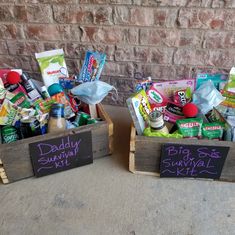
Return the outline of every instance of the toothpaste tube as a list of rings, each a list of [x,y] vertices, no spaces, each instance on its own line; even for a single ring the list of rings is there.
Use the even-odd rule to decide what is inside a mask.
[[[48,87],[53,84],[55,83],[59,83],[59,79],[62,78],[67,78],[68,76],[68,72],[67,67],[65,63],[64,54],[63,49],[57,49],[59,50],[55,50],[47,51],[39,53],[35,53],[36,58],[39,64],[39,65],[44,83],[46,87]]]

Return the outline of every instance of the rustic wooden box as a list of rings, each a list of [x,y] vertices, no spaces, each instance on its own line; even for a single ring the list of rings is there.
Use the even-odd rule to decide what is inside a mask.
[[[94,159],[96,159],[108,155],[112,153],[113,129],[113,124],[110,118],[103,108],[101,104],[97,105],[98,116],[104,120],[98,123],[67,130],[59,133],[53,134],[54,133],[34,137],[21,140],[8,144],[0,144],[0,177],[4,183],[9,183],[29,177],[34,176],[29,153],[29,144],[39,141],[43,138],[43,140],[49,139],[82,132],[89,131],[91,130],[92,135],[93,155]]]
[[[129,165],[129,170],[134,173],[149,175],[160,176],[160,162],[161,150],[162,144],[167,143],[183,144],[204,145],[228,146],[230,149],[225,162],[221,175],[220,180],[223,181],[230,181],[235,182],[235,143],[227,141],[217,141],[217,142],[209,140],[197,140],[197,141],[190,139],[182,139],[168,138],[152,137],[140,136],[136,134],[136,130],[132,124],[131,131],[130,142]]]

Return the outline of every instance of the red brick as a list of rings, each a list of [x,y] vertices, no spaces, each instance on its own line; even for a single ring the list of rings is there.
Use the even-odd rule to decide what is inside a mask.
[[[207,31],[204,38],[204,47],[207,48],[213,49],[220,48],[231,48],[231,49],[235,48],[235,32],[217,31],[215,32],[211,31]]]
[[[0,41],[0,54],[8,54],[8,50],[6,42],[2,41]]]
[[[125,0],[123,3],[123,0],[81,0],[78,2],[83,3],[98,4],[132,4],[132,0]]]
[[[0,38],[3,39],[22,39],[24,36],[23,31],[21,25],[9,24],[1,24],[0,31]]]
[[[134,68],[133,64],[128,62],[124,63],[120,63],[108,61],[105,65],[102,74],[104,75],[111,76],[128,77],[133,77],[134,72]]]
[[[173,55],[174,49],[172,48],[151,48],[151,62],[158,64],[171,64],[172,62]]]
[[[52,25],[53,24],[40,25],[36,24],[38,25],[27,25],[25,28],[25,32],[27,39],[42,40],[48,40],[52,41],[53,40],[62,40],[66,38],[69,30],[68,26]]]
[[[230,68],[235,65],[235,51],[231,50],[210,50],[209,53],[209,58],[206,62],[205,64],[206,66],[210,66]]]
[[[138,37],[138,32],[136,29],[120,28],[113,28],[115,27],[110,28],[104,27],[106,28],[90,27],[80,27],[82,31],[82,34],[81,41],[87,43],[105,43],[109,44],[124,43],[137,43]]]
[[[30,55],[35,56],[33,55],[37,52],[43,51],[43,47],[42,43],[38,42],[27,42],[11,41],[7,41],[7,43],[9,50],[9,54],[14,55]]]
[[[235,29],[235,27],[234,10],[210,9],[200,9],[194,8],[190,9],[184,8],[179,11],[179,15],[177,21],[179,25],[179,27],[184,28],[193,28],[212,29]]]
[[[174,64],[179,65],[197,65],[202,66],[206,64],[209,58],[209,54],[207,51],[203,50],[193,50],[188,48],[186,49],[177,49],[177,50],[174,55]]]
[[[102,25],[103,24],[110,24],[114,23],[112,21],[112,8],[110,7],[104,6],[106,7],[101,7],[95,8],[93,14],[93,18],[94,24]]]
[[[0,55],[0,68],[21,68],[21,64],[18,59],[17,57],[8,56],[4,55]]]
[[[123,25],[127,25],[146,26],[150,26],[154,25],[154,14],[153,9],[149,8],[138,8],[134,7],[132,8],[121,6],[123,7],[115,7],[114,12],[114,20],[115,24]]]
[[[77,5],[53,5],[54,18],[56,22],[61,23],[78,23],[82,24],[87,23],[92,23],[93,21],[93,17],[92,10],[88,7],[84,7],[86,6],[81,7]]]
[[[27,15],[25,6],[21,6],[13,5],[12,6],[8,5],[0,5],[0,21],[10,22],[13,21],[22,22],[26,22],[27,20]]]
[[[34,5],[27,5],[27,18],[28,22],[35,23],[49,23],[53,22],[53,18],[51,6],[50,5],[46,5],[36,4]]]
[[[159,8],[154,10],[154,20],[155,26],[166,27],[174,27],[176,22],[178,9],[172,8]]]

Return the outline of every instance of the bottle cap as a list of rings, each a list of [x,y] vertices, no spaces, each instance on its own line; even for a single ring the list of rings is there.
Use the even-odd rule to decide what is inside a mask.
[[[63,89],[61,85],[57,83],[55,83],[53,84],[48,87],[48,92],[50,95],[51,96],[52,96],[61,92],[63,92]]]

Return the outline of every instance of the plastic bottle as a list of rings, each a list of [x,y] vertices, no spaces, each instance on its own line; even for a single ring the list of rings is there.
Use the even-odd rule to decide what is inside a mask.
[[[66,128],[66,122],[64,116],[64,104],[57,103],[53,103],[51,109],[50,114],[50,118],[48,124],[48,133],[52,133],[67,129]]]

